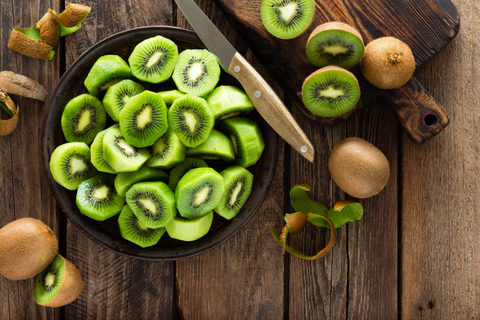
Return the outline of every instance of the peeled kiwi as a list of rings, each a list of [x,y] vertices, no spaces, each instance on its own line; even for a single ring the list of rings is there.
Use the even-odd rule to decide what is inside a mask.
[[[135,215],[129,206],[125,205],[122,211],[119,216],[118,221],[120,232],[123,238],[129,241],[134,243],[143,248],[149,247],[154,245],[158,243],[158,242],[165,232],[165,228],[158,228],[154,229],[145,227]]]
[[[356,109],[356,105],[360,98],[360,88],[357,80],[355,76],[345,69],[334,66],[329,66],[318,70],[305,79],[302,89],[302,99],[307,109],[314,114],[323,117],[330,118],[342,115],[348,113],[353,113]]]
[[[100,132],[96,135],[95,139],[90,147],[91,158],[91,162],[95,168],[99,171],[107,173],[115,174],[117,173],[106,161],[104,157],[103,146],[103,140],[106,133],[108,129],[107,129]],[[114,126],[118,127],[118,124],[114,125]]]
[[[167,91],[158,92],[162,97],[162,98],[167,106],[171,106],[176,99],[181,97],[186,94],[177,90],[171,90]]]
[[[9,279],[14,280],[19,280],[31,278],[38,274],[50,264],[58,253],[58,241],[53,231],[41,221],[33,218],[22,218],[9,223],[0,229],[0,274]]]
[[[340,22],[329,22],[321,25],[314,29],[309,38],[307,44],[307,57],[314,65],[320,68],[330,65],[338,66],[346,69],[350,69],[358,63],[362,57],[364,52],[364,46],[361,34],[354,28],[347,24]]]
[[[143,86],[129,79],[125,79],[109,87],[102,101],[106,111],[115,122],[119,122],[119,116],[120,112],[128,101],[129,99],[145,90]]]
[[[147,163],[148,166],[163,169],[169,169],[180,163],[185,160],[186,152],[187,148],[175,134],[170,127],[165,134],[161,137],[152,145],[151,150],[151,156]]]
[[[134,172],[123,172],[118,174],[115,178],[114,184],[118,194],[121,196],[125,196],[130,187],[139,182],[152,181],[157,181],[168,182],[168,174],[164,170],[153,168],[143,165],[140,169]]]
[[[401,87],[408,82],[413,75],[415,68],[415,60],[412,52],[409,46],[397,38],[391,37],[383,37],[374,40],[367,44],[364,55],[360,62],[361,71],[368,81],[380,89],[393,89]]]
[[[315,9],[314,2],[313,0],[263,0],[260,7],[260,12],[262,21],[266,29],[274,36],[281,39],[290,39],[298,37],[308,29],[312,22]]]
[[[100,57],[94,64],[87,76],[84,82],[85,87],[88,89],[89,93],[96,96],[100,94],[100,92],[107,90],[110,86],[128,78],[128,79],[132,77],[131,70],[127,63],[122,58],[117,55],[106,55]]]
[[[202,159],[209,161],[213,164],[223,164],[231,162],[235,159],[235,153],[233,144],[229,137],[223,133],[213,128],[207,140],[207,141],[194,148],[188,148],[186,152],[186,156]]]
[[[212,210],[209,213],[196,219],[186,219],[178,216],[173,219],[166,227],[167,232],[169,236],[173,239],[184,241],[194,241],[199,239],[208,233],[212,224],[214,214]]]
[[[367,198],[377,194],[384,188],[389,178],[390,170],[388,160],[380,150],[370,143],[360,138],[352,137],[344,140],[334,147],[329,158],[329,168],[332,178],[335,182],[343,191],[352,196],[358,198]]]
[[[176,188],[181,178],[191,169],[202,167],[208,167],[207,163],[203,160],[195,158],[186,157],[184,161],[176,165],[170,172],[168,185],[173,192]]]
[[[216,120],[221,120],[241,115],[245,115],[254,110],[254,106],[246,94],[242,89],[232,86],[219,86],[211,92],[207,99],[207,102]]]

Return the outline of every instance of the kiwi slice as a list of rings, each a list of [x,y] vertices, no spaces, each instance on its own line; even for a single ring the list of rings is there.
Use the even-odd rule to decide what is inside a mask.
[[[220,128],[225,134],[231,138],[235,152],[235,159],[234,163],[246,168],[256,164],[263,152],[265,145],[261,131],[256,122],[250,119],[242,117],[236,117],[234,118],[226,119],[221,123]]]
[[[115,126],[109,128],[104,136],[103,145],[104,158],[111,167],[117,172],[130,172],[138,170],[148,159],[150,156],[150,151],[146,148],[142,148],[140,149],[126,142],[119,128]]]
[[[170,172],[168,185],[173,192],[176,188],[181,178],[191,169],[203,167],[208,167],[207,163],[203,160],[195,158],[186,157],[184,161],[174,167]]]
[[[131,186],[139,182],[152,181],[157,181],[168,182],[168,174],[163,170],[159,169],[151,168],[145,165],[143,165],[140,169],[134,172],[123,172],[118,174],[115,179],[114,184],[118,194],[121,196],[125,196],[125,195]]]
[[[362,57],[364,52],[364,44],[361,34],[354,28],[347,24],[340,22],[329,22],[321,25],[314,29],[309,37],[306,50],[308,59],[316,66],[320,68],[330,65],[338,66],[346,69],[350,69],[358,63]]]
[[[221,216],[228,220],[234,218],[239,212],[247,201],[252,191],[253,179],[253,174],[241,166],[232,166],[220,172],[224,180],[224,185],[225,191],[218,205],[214,210]]]
[[[211,227],[214,215],[212,210],[205,215],[196,219],[189,220],[178,216],[173,219],[166,227],[167,233],[171,238],[183,241],[194,241],[199,239],[207,234]]]
[[[77,299],[83,289],[83,283],[82,278],[77,268],[71,262],[59,255],[57,255],[50,265],[35,277],[34,292],[34,298],[38,304],[49,307],[60,307],[70,303]]]
[[[254,110],[254,106],[246,94],[243,90],[233,86],[220,86],[214,89],[207,99],[210,109],[216,120],[221,120],[241,115],[245,115]]]
[[[91,161],[97,170],[102,172],[114,174],[118,173],[106,162],[104,157],[103,148],[103,140],[106,133],[108,129],[107,129],[98,133],[95,138],[90,148],[91,150]],[[118,124],[113,125],[118,129]]]
[[[129,241],[134,243],[143,248],[144,248],[156,245],[165,232],[165,228],[158,228],[154,229],[145,227],[135,215],[129,206],[125,205],[122,211],[119,216],[118,221],[120,232],[123,238]]]
[[[262,21],[267,31],[276,37],[282,39],[290,39],[298,37],[308,29],[312,22],[315,9],[314,2],[313,0],[263,0],[260,7],[260,12]]]
[[[76,203],[81,213],[92,219],[99,221],[103,221],[112,217],[121,211],[125,202],[125,197],[119,196],[114,186],[114,175],[103,173],[101,173],[81,183],[77,191],[76,199]]]
[[[234,147],[230,138],[221,132],[213,128],[207,140],[207,141],[198,146],[194,148],[188,148],[186,152],[186,156],[193,157],[208,160],[216,164],[221,164],[228,163],[234,161],[235,157]]]
[[[108,88],[102,102],[104,106],[106,111],[115,122],[119,122],[119,116],[120,112],[123,108],[128,100],[132,97],[144,91],[145,91],[144,87],[140,84],[128,79],[125,79],[113,85]]]
[[[176,215],[177,211],[175,207],[175,196],[168,186],[168,185],[162,182],[140,182],[131,187],[126,194],[126,199],[127,203],[130,207],[143,226],[150,228],[158,228],[166,226]]]
[[[51,156],[50,163],[49,165],[51,173],[55,181],[67,189],[72,190],[77,189],[82,182],[94,176],[98,173],[97,171],[90,161],[90,149],[85,143],[79,142],[75,142],[71,143],[68,143],[61,145],[55,149]]]
[[[167,91],[159,92],[159,93],[167,106],[171,106],[176,99],[181,97],[186,94],[177,90],[169,90],[171,91]]]
[[[178,47],[173,41],[159,35],[145,40],[136,45],[128,60],[133,74],[137,78],[144,81],[152,83],[160,83],[169,79],[174,69],[178,59]]]
[[[333,117],[342,115],[354,109],[360,97],[360,88],[357,80],[353,74],[346,70],[335,66],[329,66],[318,70],[305,79],[302,89],[302,98],[305,105],[313,114],[325,117]]]
[[[175,134],[171,128],[168,128],[167,132],[155,142],[151,148],[151,156],[147,163],[148,167],[154,167],[164,169],[169,169],[180,163],[185,160],[186,152],[187,148],[185,146]]]
[[[84,82],[85,87],[87,88],[90,94],[97,96],[101,92],[106,90],[110,86],[123,80],[132,78],[131,70],[127,63],[122,58],[117,55],[106,55],[100,57],[94,64],[87,76]]]
[[[156,93],[146,90],[139,94],[130,98],[120,113],[119,118],[120,129],[126,141],[132,145],[141,148],[153,145],[168,129],[167,112],[167,108],[160,95]]]
[[[94,140],[97,133],[105,128],[106,120],[106,113],[102,103],[99,99],[89,94],[81,94],[68,102],[63,112],[61,120],[62,129],[66,139],[69,142],[83,142],[89,145]]]
[[[169,126],[185,146],[194,148],[206,141],[214,125],[214,118],[206,101],[202,98],[186,94],[186,95],[175,100],[169,110],[168,120],[169,122]]]
[[[217,57],[209,51],[204,49],[197,49],[193,50],[189,49],[184,51],[179,55],[177,64],[172,77],[178,89],[183,92],[198,96],[205,96],[215,88],[219,80],[221,72]]]
[[[182,217],[189,219],[196,219],[206,214],[217,206],[224,192],[223,177],[212,168],[196,168],[188,171],[180,180],[175,191],[175,199],[178,211]]]

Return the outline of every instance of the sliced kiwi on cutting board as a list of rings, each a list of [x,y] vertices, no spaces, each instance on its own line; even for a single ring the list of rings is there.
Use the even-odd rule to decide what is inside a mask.
[[[212,224],[214,214],[212,210],[205,215],[199,218],[190,220],[180,217],[175,217],[166,227],[167,233],[171,238],[183,241],[194,241],[199,239],[208,233]]]
[[[153,246],[158,243],[158,242],[165,232],[165,228],[158,228],[154,229],[146,227],[141,223],[128,205],[125,205],[120,214],[118,220],[118,224],[120,231],[122,237],[127,240],[134,243],[143,248]]]
[[[190,157],[202,159],[208,161],[212,164],[223,164],[231,162],[235,160],[235,153],[233,144],[229,137],[223,133],[213,128],[207,140],[207,141],[194,148],[187,148],[186,153],[187,156]]]
[[[115,178],[114,184],[118,194],[124,197],[130,187],[139,182],[152,181],[157,181],[168,182],[168,173],[161,169],[151,168],[144,164],[140,169],[134,172],[123,172],[118,174]]]

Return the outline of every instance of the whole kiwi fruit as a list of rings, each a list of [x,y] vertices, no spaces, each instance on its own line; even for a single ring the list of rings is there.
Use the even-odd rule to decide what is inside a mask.
[[[391,37],[383,37],[374,40],[367,44],[365,48],[364,54],[360,62],[360,67],[363,74],[368,81],[377,87],[385,90],[398,88],[406,84],[413,75],[415,68],[415,60],[412,52],[409,46],[397,38]]]
[[[14,221],[4,226],[0,231],[0,274],[9,279],[14,280],[19,280],[32,278],[46,268],[56,257],[58,250],[58,241],[53,231],[41,221],[33,218],[23,218]]]
[[[390,171],[389,162],[383,153],[372,144],[360,138],[352,137],[344,140],[334,147],[331,153],[328,166],[333,180],[343,191],[352,196],[358,198],[367,198],[377,194],[384,188],[389,178]]]

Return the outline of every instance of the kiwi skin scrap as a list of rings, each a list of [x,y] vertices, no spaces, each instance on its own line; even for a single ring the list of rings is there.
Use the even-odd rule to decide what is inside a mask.
[[[83,5],[70,3],[66,8],[61,14],[57,14],[56,12],[51,9],[49,11],[53,16],[57,23],[58,23],[65,27],[70,28],[75,26],[79,23],[83,21],[90,11],[90,7]]]
[[[47,44],[54,48],[56,47],[60,37],[59,27],[51,12],[47,12],[47,13],[35,26],[39,29],[42,42]]]
[[[27,56],[35,58],[47,60],[51,60],[55,53],[52,46],[34,39],[30,38],[21,31],[27,30],[20,28],[13,29],[8,43],[8,47],[13,50]]]
[[[53,261],[57,254],[58,250],[58,242],[57,238],[52,230],[40,220],[31,218],[22,218],[9,223],[0,230],[0,274],[9,279],[14,280],[19,280],[32,278],[43,270]]]

